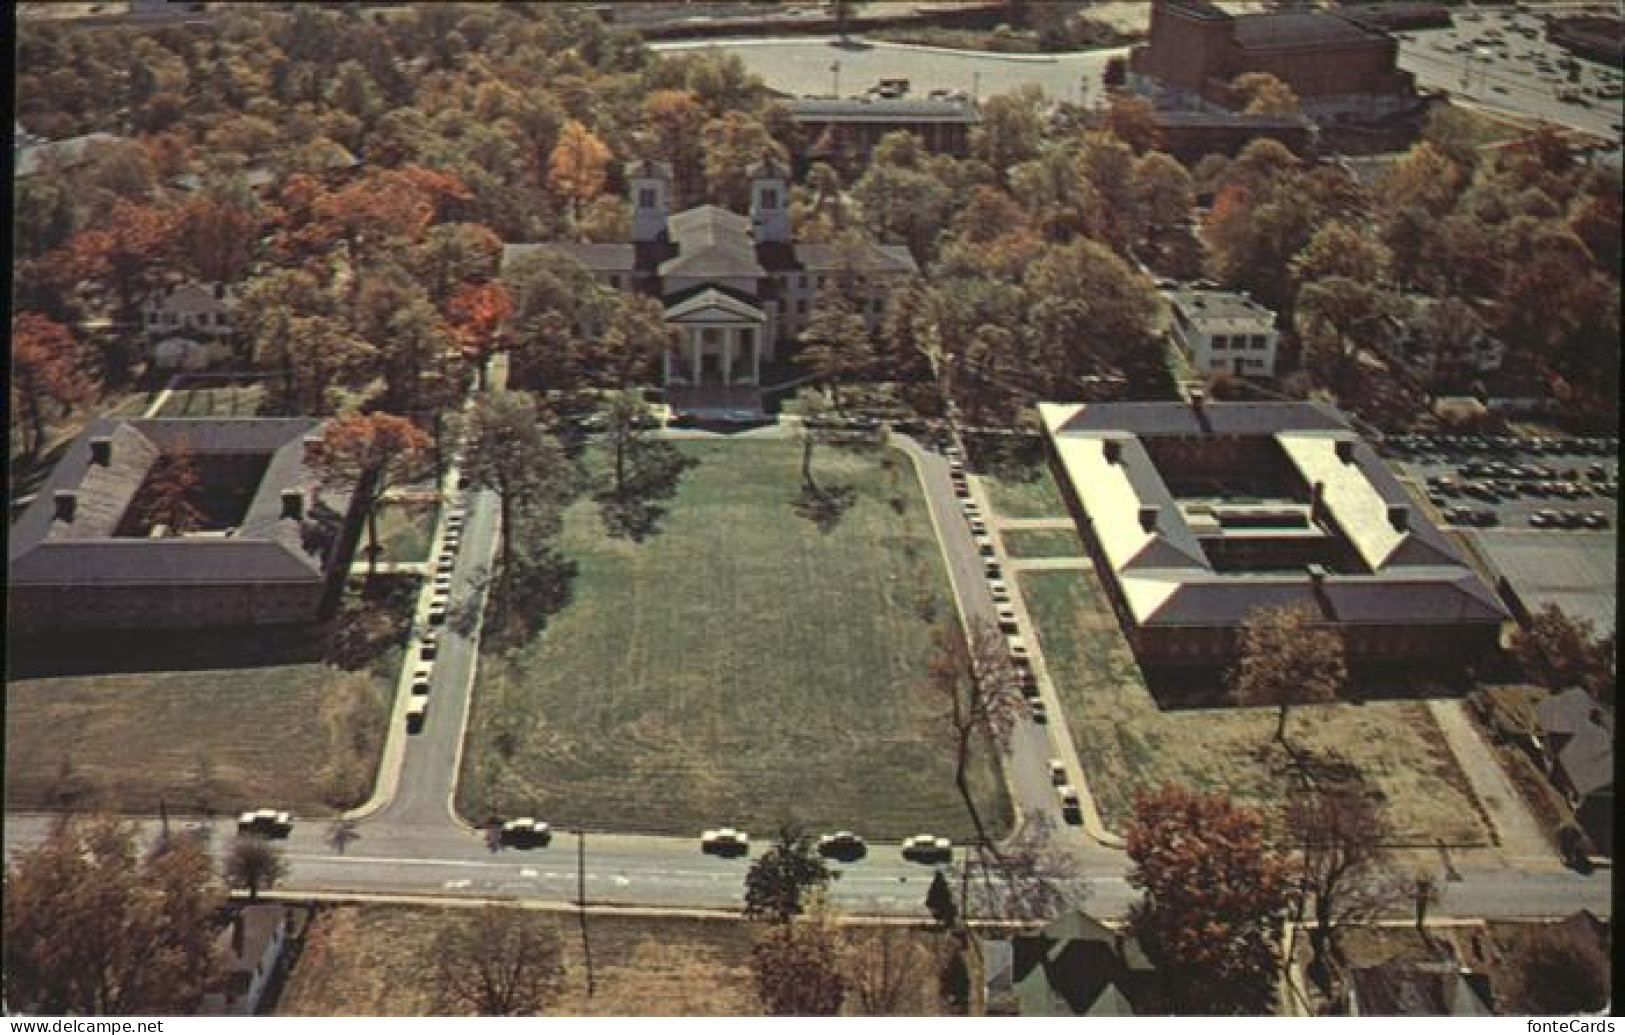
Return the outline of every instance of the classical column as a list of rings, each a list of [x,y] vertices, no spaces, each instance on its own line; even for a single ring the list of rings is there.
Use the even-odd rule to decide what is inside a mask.
[[[690,342],[692,361],[692,384],[699,386],[703,382],[701,346],[702,328],[693,328],[690,333]]]
[[[728,328],[723,335],[725,345],[721,359],[724,386],[731,385],[733,368],[737,344],[738,328]]]
[[[760,387],[760,361],[762,349],[762,343],[753,329],[752,331],[747,332],[750,336],[752,348],[752,382],[754,386]]]

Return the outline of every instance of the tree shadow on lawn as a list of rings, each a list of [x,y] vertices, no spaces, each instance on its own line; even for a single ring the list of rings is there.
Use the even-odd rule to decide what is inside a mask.
[[[1454,664],[1370,664],[1351,666],[1349,683],[1339,701],[1356,705],[1371,701],[1421,701],[1440,698],[1462,697],[1477,687],[1487,673],[1499,671],[1500,660],[1492,658]],[[1208,667],[1143,666],[1141,670],[1147,687],[1160,710],[1173,711],[1222,707],[1232,704],[1225,671]]]
[[[831,484],[820,486],[804,485],[792,507],[797,515],[811,522],[824,534],[832,532],[846,512],[855,504],[857,497],[856,488],[847,484]]]
[[[671,443],[661,441],[640,444],[633,462],[635,470],[628,479],[624,492],[616,492],[613,485],[595,495],[607,533],[611,538],[623,538],[639,544],[658,531],[668,509],[664,504],[675,496],[684,472],[700,463],[699,458],[679,452]]]
[[[295,626],[226,627],[194,630],[110,630],[49,633],[14,637],[8,646],[6,670],[9,680],[130,673],[259,668],[324,663],[355,672],[379,661],[391,647],[406,642],[417,581],[414,577],[376,576],[367,586],[346,594],[335,616],[324,622]]]

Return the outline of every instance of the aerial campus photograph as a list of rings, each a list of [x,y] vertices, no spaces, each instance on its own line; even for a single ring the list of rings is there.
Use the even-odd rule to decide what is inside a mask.
[[[3,1010],[11,1017],[1195,1017],[1589,1017],[1610,1015],[1620,375],[1622,2],[1390,0],[873,0],[433,3],[19,2],[9,24],[14,68],[4,790]]]

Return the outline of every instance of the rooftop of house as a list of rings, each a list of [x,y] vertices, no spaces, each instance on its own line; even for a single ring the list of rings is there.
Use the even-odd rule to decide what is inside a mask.
[[[1058,917],[1043,930],[1002,939],[981,940],[989,999],[1024,1016],[1134,1016],[1136,1011],[1132,998],[1135,979],[1153,974],[1154,969],[1134,938],[1116,932],[1075,909]]]
[[[1451,962],[1424,963],[1391,961],[1380,965],[1353,968],[1350,975],[1350,1013],[1360,1016],[1491,1016],[1492,1012],[1484,994],[1469,974]]]
[[[1254,331],[1260,328],[1273,329],[1276,316],[1274,312],[1244,294],[1204,289],[1181,289],[1168,292],[1166,297],[1182,318],[1202,331]]]
[[[1331,12],[1298,10],[1269,12],[1238,16],[1233,20],[1234,38],[1239,45],[1250,50],[1327,47],[1332,48],[1384,40],[1386,34]]]
[[[7,552],[10,585],[203,585],[224,583],[321,581],[329,548],[350,502],[348,493],[326,484],[306,462],[304,441],[323,424],[317,418],[170,419],[96,420],[68,448],[12,530]],[[200,534],[156,537],[130,528],[130,510],[160,455],[182,445],[198,459],[200,470],[238,470],[256,482],[232,487],[243,503],[230,527]],[[299,517],[288,515],[289,494],[299,497]]]
[[[121,141],[121,137],[103,132],[95,132],[89,134],[50,142],[33,136],[25,140],[20,137],[14,142],[15,162],[15,177],[20,179],[34,176],[51,169],[72,167],[89,160],[95,150]]]
[[[1613,715],[1581,688],[1573,687],[1540,701],[1536,711],[1540,726],[1551,742],[1559,764],[1577,794],[1584,797],[1613,785]]]
[[[1500,603],[1439,530],[1426,519],[1382,461],[1333,408],[1319,403],[1193,403],[1039,404],[1040,414],[1065,477],[1083,507],[1135,621],[1141,625],[1203,626],[1239,624],[1256,607],[1307,604],[1339,623],[1499,623],[1506,615]],[[1275,564],[1266,560],[1272,541],[1291,546],[1277,553],[1292,560]],[[1322,552],[1324,563],[1304,563],[1305,547]],[[1230,547],[1245,541],[1237,562]],[[1183,471],[1167,467],[1179,455]],[[1245,445],[1245,461],[1232,454]]]

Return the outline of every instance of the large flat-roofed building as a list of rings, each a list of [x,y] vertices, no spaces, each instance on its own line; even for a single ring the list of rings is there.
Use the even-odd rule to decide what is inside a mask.
[[[1416,100],[1414,76],[1398,67],[1399,41],[1370,22],[1327,10],[1299,10],[1233,15],[1207,0],[1154,0],[1148,43],[1135,48],[1130,57],[1130,84],[1166,107],[1234,106],[1230,82],[1246,73],[1269,73],[1287,84],[1297,95],[1305,113],[1317,118],[1378,117],[1409,108]]]
[[[1057,478],[1126,633],[1142,665],[1222,667],[1235,661],[1241,624],[1259,608],[1305,605],[1342,633],[1350,659],[1356,663],[1467,660],[1494,649],[1507,615],[1496,596],[1419,510],[1383,462],[1335,409],[1319,403],[1210,403],[1198,396],[1186,403],[1039,404]]]
[[[18,633],[95,629],[184,629],[305,623],[322,618],[341,588],[357,533],[352,493],[325,481],[306,455],[323,422],[314,418],[98,420],[73,442],[12,530],[8,547],[9,628]],[[197,476],[185,495],[197,519],[182,533],[155,524],[147,503],[158,493],[174,491],[175,480],[155,477],[165,458],[186,453]]]
[[[1166,296],[1173,319],[1171,333],[1188,357],[1195,372],[1201,375],[1224,373],[1240,377],[1269,378],[1274,376],[1278,333],[1275,327],[1276,314],[1244,294],[1200,289],[1169,291]]]
[[[897,130],[913,133],[926,150],[960,157],[968,152],[970,130],[982,121],[977,107],[968,100],[891,98],[797,98],[784,102],[803,139],[799,155],[809,161],[826,161],[849,172],[860,170],[882,137]]]

